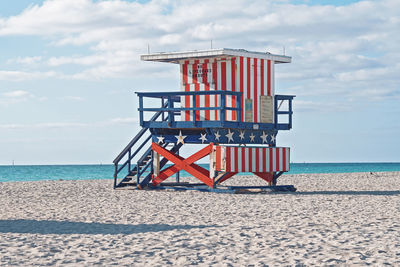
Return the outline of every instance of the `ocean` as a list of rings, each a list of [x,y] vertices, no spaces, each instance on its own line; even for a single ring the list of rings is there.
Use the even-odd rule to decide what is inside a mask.
[[[34,181],[47,180],[78,180],[101,179],[112,179],[114,171],[114,165],[16,165],[14,166],[0,166],[0,182]],[[291,163],[291,170],[285,174],[319,173],[340,173],[363,172],[377,172],[400,171],[400,163]],[[181,171],[181,177],[190,176],[187,172]],[[208,164],[199,164],[207,169]],[[250,173],[242,173],[242,175],[246,175]]]

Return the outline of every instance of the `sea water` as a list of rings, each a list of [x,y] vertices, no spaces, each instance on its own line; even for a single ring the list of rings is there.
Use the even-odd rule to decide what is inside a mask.
[[[100,179],[112,179],[114,172],[114,165],[17,165],[13,166],[0,166],[0,182],[27,181],[54,180],[77,180]],[[400,171],[400,163],[291,163],[289,172],[284,174],[318,173],[340,173],[363,172],[377,172]],[[187,172],[181,170],[180,177],[191,176]],[[203,168],[208,168],[209,164],[200,164]],[[246,175],[250,173],[242,173],[242,175]]]

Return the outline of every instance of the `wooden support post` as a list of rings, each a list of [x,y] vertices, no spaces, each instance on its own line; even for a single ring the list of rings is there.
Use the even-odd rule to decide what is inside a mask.
[[[159,175],[160,171],[160,156],[157,152],[153,151],[153,173],[155,177]]]

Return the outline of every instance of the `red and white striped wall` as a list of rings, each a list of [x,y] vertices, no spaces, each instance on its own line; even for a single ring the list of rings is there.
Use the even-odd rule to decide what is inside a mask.
[[[268,172],[289,171],[290,167],[290,148],[286,147],[250,147],[228,146],[215,146],[214,156],[212,157],[215,162],[215,168],[217,171],[232,172]]]
[[[263,59],[244,57],[233,57],[231,58],[215,58],[196,60],[190,60],[182,61],[180,65],[181,70],[182,88],[183,91],[203,91],[218,90],[239,91],[243,93],[241,101],[243,109],[240,121],[245,121],[245,99],[253,99],[253,122],[260,122],[260,96],[265,95],[270,96],[274,96],[274,61]],[[206,96],[196,96],[197,107],[215,107],[220,105],[220,99],[216,96]],[[219,120],[219,111],[203,111],[196,112],[196,119],[201,120]],[[193,107],[192,99],[190,96],[185,96],[181,98],[181,107]],[[236,107],[236,102],[235,97],[228,95],[226,102],[228,107]],[[236,121],[236,111],[226,111],[226,119],[230,121]],[[192,120],[192,113],[185,110],[182,114],[182,120],[187,121]]]

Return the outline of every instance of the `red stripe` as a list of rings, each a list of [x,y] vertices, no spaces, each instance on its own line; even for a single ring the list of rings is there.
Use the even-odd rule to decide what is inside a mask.
[[[245,160],[246,162],[245,153],[245,148],[243,147],[241,148],[242,152],[242,171],[246,170],[245,169]]]
[[[286,171],[286,148],[284,148],[282,149],[283,155],[282,154],[283,159],[283,171]]]
[[[216,170],[219,170],[217,171],[221,170],[221,146],[216,146]]]
[[[203,67],[203,82],[205,87],[205,91],[209,91],[210,90],[208,80],[208,72],[207,65],[209,61],[207,58],[204,62]],[[210,97],[209,95],[205,95],[205,107],[210,107]],[[205,120],[210,120],[210,110],[205,110]],[[205,74],[204,72],[205,69]]]
[[[254,69],[253,73],[254,77],[254,105],[253,109],[254,115],[254,122],[258,122],[258,102],[257,85],[257,58],[254,58]]]
[[[224,61],[222,62],[221,63],[221,90],[227,91],[225,90],[227,90],[226,85],[226,62]]]
[[[241,119],[242,123],[244,120],[244,112],[245,114],[244,109],[244,92],[243,71],[243,57],[240,57],[240,92],[242,92],[241,101],[242,112],[241,113]]]
[[[269,164],[270,172],[274,171],[273,170],[273,148],[269,148]]]
[[[262,159],[263,165],[263,170],[265,173],[267,168],[266,165],[267,167],[266,162],[267,164],[266,159],[267,159],[266,154],[267,148],[262,148],[263,152],[263,161]]]
[[[234,147],[234,152],[235,162],[234,171],[237,171],[238,169],[238,147]]]
[[[212,71],[214,86],[214,90],[218,90],[217,73],[217,62],[215,59],[212,65]],[[215,100],[215,107],[219,106],[217,105],[218,99],[218,95],[216,95],[214,96]],[[218,120],[218,110],[215,110],[215,120]]]
[[[287,148],[288,156],[288,172],[290,169],[290,148]]]
[[[247,98],[249,99],[251,95],[251,90],[250,86],[251,88],[250,81],[251,77],[250,76],[250,58],[247,58],[247,75],[246,73],[247,81]]]
[[[231,61],[231,87],[232,85],[231,91],[236,91],[236,58],[232,58]],[[234,96],[232,96],[232,107],[236,107],[236,97]],[[236,111],[231,111],[232,113],[232,120],[235,121],[236,119]]]
[[[267,95],[270,96],[271,96],[271,62],[269,59],[267,62]]]
[[[279,148],[276,148],[276,170],[279,171],[280,171],[279,168]]]
[[[250,147],[248,148],[249,156],[249,170],[251,173],[252,169],[252,164],[254,159],[252,157],[252,148]]]
[[[264,64],[265,60],[263,59],[261,59],[260,72],[260,81],[261,85],[260,83],[261,89],[261,95],[265,95],[264,92]]]
[[[259,150],[263,148],[254,148],[256,152],[256,160],[255,158],[256,162],[256,170],[254,170],[258,172],[260,171],[259,160]]]
[[[229,172],[231,171],[231,149],[230,147],[226,147],[226,170],[224,171]]]

